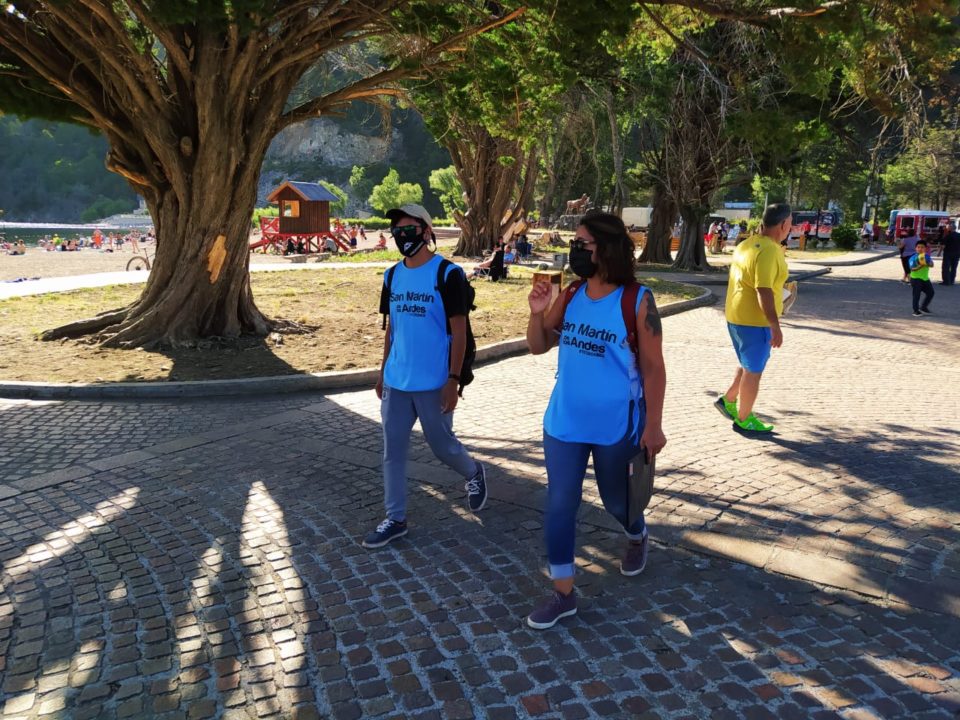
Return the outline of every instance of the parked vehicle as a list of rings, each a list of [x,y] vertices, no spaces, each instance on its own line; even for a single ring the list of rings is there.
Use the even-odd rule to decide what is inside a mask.
[[[819,223],[817,210],[795,210],[792,214],[792,224],[789,237],[793,239],[804,235],[804,226],[808,221],[810,225],[809,237],[827,240],[831,238],[833,227],[840,223],[839,213],[832,210],[819,211]]]
[[[940,228],[943,227],[946,233],[950,219],[949,213],[944,211],[909,209],[899,209],[891,211],[888,228],[888,236],[894,240],[911,235],[915,228],[920,228],[921,236],[924,240],[936,242],[940,233]]]

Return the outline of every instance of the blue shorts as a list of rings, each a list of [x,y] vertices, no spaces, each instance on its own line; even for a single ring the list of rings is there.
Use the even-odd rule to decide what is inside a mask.
[[[770,357],[771,351],[772,330],[768,327],[762,327],[739,325],[728,322],[728,330],[741,367],[751,373],[762,373]]]

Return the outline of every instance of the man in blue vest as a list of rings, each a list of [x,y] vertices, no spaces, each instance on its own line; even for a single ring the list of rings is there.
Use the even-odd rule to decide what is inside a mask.
[[[379,548],[407,534],[406,506],[407,502],[406,467],[410,436],[414,422],[419,419],[425,437],[435,455],[465,479],[468,505],[472,512],[479,512],[487,502],[487,489],[483,465],[474,460],[452,432],[453,412],[457,404],[460,375],[466,348],[466,278],[460,266],[448,264],[441,282],[439,275],[442,258],[431,249],[435,242],[430,215],[421,205],[409,204],[385,213],[391,222],[391,233],[404,260],[385,273],[380,311],[389,316],[380,375],[376,385],[376,392],[381,401],[384,448],[383,466],[386,518],[362,540],[365,548]]]

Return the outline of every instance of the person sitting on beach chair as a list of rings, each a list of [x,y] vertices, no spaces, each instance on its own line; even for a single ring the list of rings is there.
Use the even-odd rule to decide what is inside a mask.
[[[469,278],[486,277],[493,281],[497,281],[507,276],[507,270],[504,264],[504,247],[501,239],[490,258],[477,265]]]

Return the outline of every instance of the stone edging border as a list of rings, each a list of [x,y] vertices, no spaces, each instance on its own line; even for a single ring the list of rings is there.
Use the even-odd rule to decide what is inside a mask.
[[[824,260],[820,261],[804,260],[796,260],[795,263],[800,264],[807,264],[828,267],[856,266],[868,264],[884,259],[899,256],[899,250],[895,249],[872,257],[855,260],[840,260],[834,261]]]
[[[799,282],[827,274],[831,272],[831,268],[827,267],[817,267],[819,268],[797,272],[791,272],[788,277],[788,281],[795,281]],[[684,281],[688,284],[719,286],[726,286],[728,282],[728,274],[723,272],[723,276],[715,278],[707,276],[702,278],[698,277],[690,280]],[[668,281],[669,276],[659,276]]]
[[[43,383],[23,381],[0,382],[0,399],[44,399],[67,400],[185,398],[269,394],[324,390],[334,390],[373,386],[377,379],[378,369],[364,369],[281,376],[220,380],[136,383]],[[526,338],[520,337],[477,348],[477,364],[484,364],[526,352]],[[717,297],[707,288],[699,297],[666,305],[660,308],[660,316],[667,316],[714,303]]]

